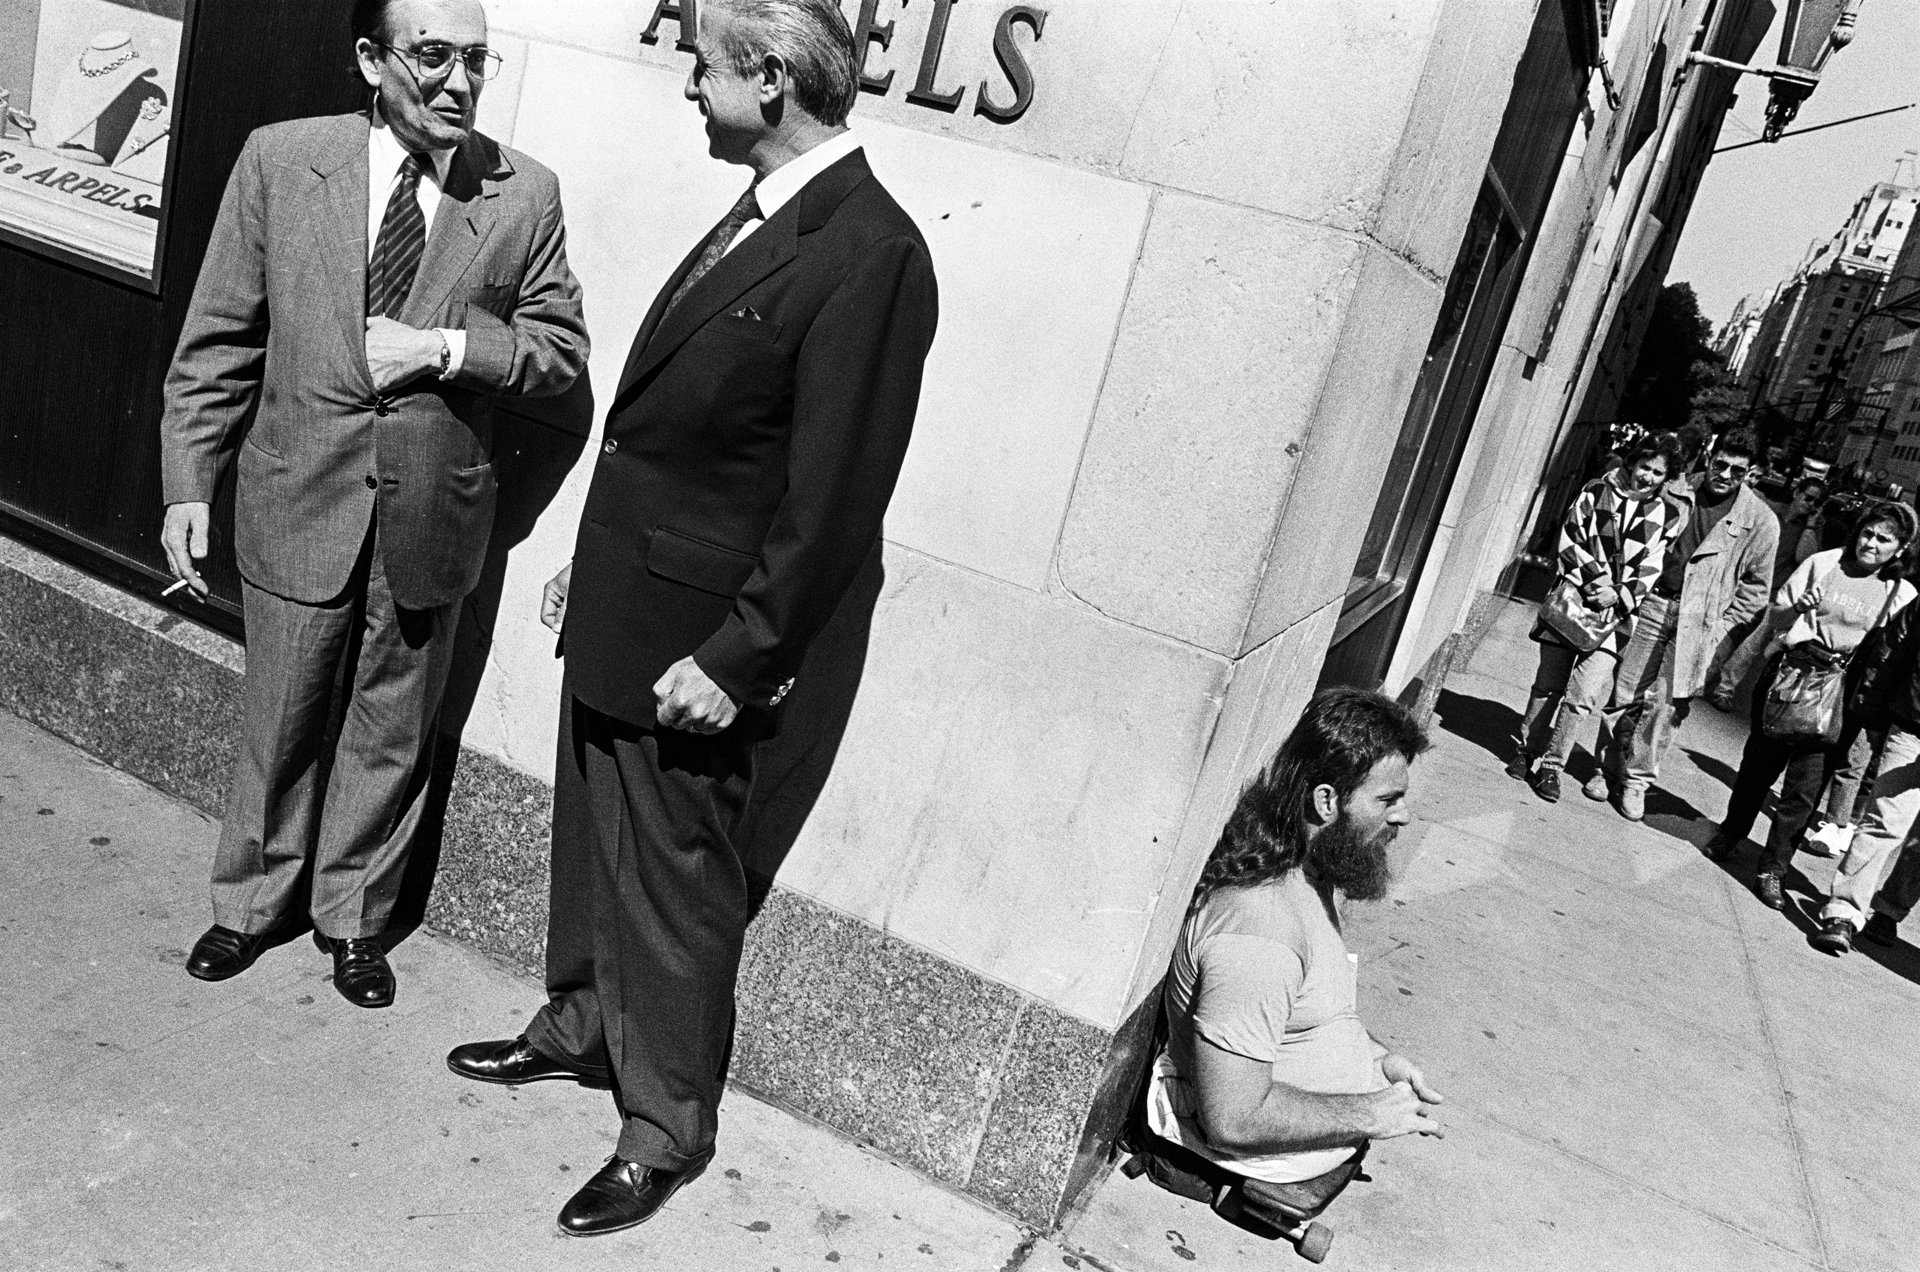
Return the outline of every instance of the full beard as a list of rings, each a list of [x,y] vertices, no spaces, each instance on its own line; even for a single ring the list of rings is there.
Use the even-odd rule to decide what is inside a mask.
[[[1363,834],[1344,811],[1315,836],[1308,850],[1308,862],[1311,875],[1321,886],[1337,890],[1350,900],[1373,901],[1384,898],[1391,884],[1391,874],[1388,850],[1397,837],[1398,828],[1389,824],[1370,835]]]

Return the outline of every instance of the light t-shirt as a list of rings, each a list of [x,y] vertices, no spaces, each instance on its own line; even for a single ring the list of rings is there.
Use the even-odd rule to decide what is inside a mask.
[[[1270,1064],[1272,1080],[1319,1094],[1366,1094],[1386,1088],[1372,1041],[1356,1015],[1357,966],[1320,898],[1298,869],[1274,883],[1217,891],[1185,922],[1164,987],[1169,1043],[1155,1063],[1148,1100],[1149,1125],[1157,1133],[1239,1174],[1275,1183],[1309,1180],[1337,1167],[1355,1153],[1353,1146],[1233,1159],[1209,1146],[1195,1114],[1194,1090],[1181,1074],[1192,1073],[1196,1037],[1228,1052]]]
[[[1798,565],[1774,596],[1775,608],[1788,612],[1816,585],[1821,589],[1821,604],[1810,613],[1796,615],[1780,641],[1787,647],[1816,639],[1835,652],[1844,653],[1855,649],[1878,623],[1888,620],[1915,597],[1915,587],[1904,580],[1890,582],[1875,575],[1852,577],[1839,567],[1844,549],[1834,549],[1816,553]]]

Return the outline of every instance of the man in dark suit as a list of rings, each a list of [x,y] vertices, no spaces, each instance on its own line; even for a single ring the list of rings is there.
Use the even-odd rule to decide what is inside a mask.
[[[166,549],[173,572],[203,597],[208,589],[194,564],[206,554],[212,498],[249,413],[258,412],[238,449],[235,534],[248,636],[245,718],[212,878],[214,921],[187,961],[190,975],[215,981],[243,972],[289,920],[304,866],[312,862],[311,915],[317,941],[333,955],[335,989],[361,1007],[387,1006],[396,992],[381,942],[420,816],[459,602],[478,580],[493,519],[492,416],[494,398],[561,393],[583,369],[588,351],[578,287],[567,265],[557,182],[547,169],[474,131],[474,105],[495,65],[479,0],[359,0],[352,13],[359,71],[375,94],[370,112],[272,125],[251,135],[233,170],[167,382],[162,437]],[[325,745],[337,677],[348,686],[337,744]]]
[[[851,32],[833,0],[728,0],[699,6],[698,55],[686,92],[701,107],[713,156],[753,168],[754,183],[673,274],[643,322],[611,408],[572,563],[548,585],[543,618],[563,633],[566,674],[556,779],[546,1004],[521,1038],[456,1047],[448,1062],[461,1075],[504,1084],[565,1077],[612,1082],[624,1124],[615,1156],[560,1212],[562,1230],[586,1236],[642,1223],[710,1161],[732,1034],[734,986],[749,912],[738,830],[752,780],[755,743],[769,736],[808,647],[879,542],[882,521],[908,442],[937,313],[936,280],[919,230],[875,179],[845,121],[857,93]]]

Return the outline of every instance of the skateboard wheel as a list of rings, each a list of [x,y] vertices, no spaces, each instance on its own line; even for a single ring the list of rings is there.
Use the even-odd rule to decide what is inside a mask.
[[[1316,1264],[1325,1261],[1333,1241],[1334,1231],[1324,1225],[1315,1222],[1308,1224],[1298,1240],[1297,1249],[1300,1255],[1307,1260]]]

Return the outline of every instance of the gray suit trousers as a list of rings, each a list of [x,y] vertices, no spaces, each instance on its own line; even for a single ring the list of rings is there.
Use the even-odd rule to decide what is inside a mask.
[[[393,603],[381,563],[376,516],[344,593],[323,605],[299,604],[245,583],[243,591],[247,636],[244,724],[212,875],[214,922],[240,932],[261,933],[289,916],[305,866],[312,862],[311,919],[319,934],[336,939],[377,936],[387,924],[421,817],[437,732],[436,719],[450,664],[459,602],[425,610],[402,610]],[[336,686],[344,687],[344,710],[337,739],[329,737]]]

